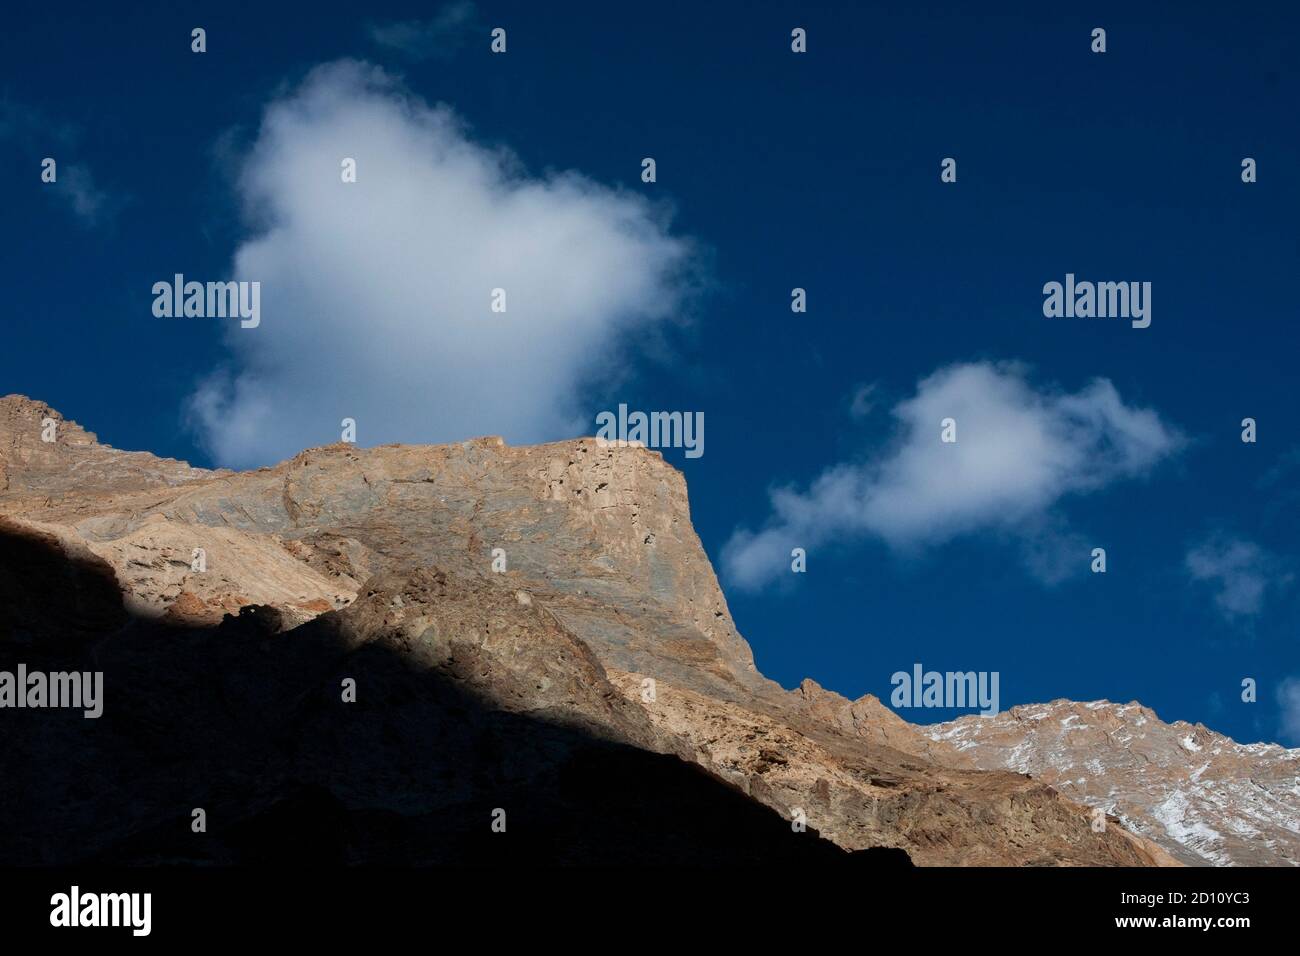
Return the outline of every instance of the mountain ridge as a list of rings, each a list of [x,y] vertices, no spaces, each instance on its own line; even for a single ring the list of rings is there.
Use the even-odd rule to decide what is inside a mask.
[[[647,751],[675,755],[790,821],[802,813],[809,827],[848,851],[889,847],[930,865],[1178,865],[1161,841],[1128,831],[1117,815],[1101,833],[1093,829],[1085,802],[1013,770],[982,765],[984,757],[903,720],[870,694],[852,702],[807,680],[791,691],[762,676],[732,618],[716,576],[691,523],[685,478],[655,451],[601,446],[593,438],[513,448],[494,436],[445,445],[321,446],[270,467],[243,472],[201,469],[143,452],[119,452],[39,401],[8,395],[0,403],[0,514],[14,535],[37,537],[109,568],[128,612],[151,627],[229,629],[247,617],[299,644],[324,625],[355,649],[382,643],[435,674],[460,674],[492,708],[571,721]],[[545,621],[550,658],[519,638]],[[388,794],[348,793],[352,811],[389,800]],[[40,440],[45,417],[60,422],[54,443]],[[470,676],[456,669],[470,658],[482,669]],[[193,570],[195,548],[202,549],[207,568]],[[508,654],[483,656],[500,639]]]
[[[980,722],[966,717],[927,728],[931,739],[948,743],[972,758],[976,766],[1029,773],[1079,801],[1115,816],[1129,829],[1150,838],[1187,865],[1300,865],[1300,750],[1269,743],[1242,744],[1199,723],[1161,721],[1155,711],[1134,701],[1122,705],[1107,701],[1077,702],[1061,698],[1045,704],[1019,705]]]

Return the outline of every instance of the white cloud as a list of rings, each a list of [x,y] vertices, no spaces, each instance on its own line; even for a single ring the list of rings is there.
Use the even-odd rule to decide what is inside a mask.
[[[477,24],[477,14],[475,4],[466,0],[455,0],[442,8],[433,16],[424,20],[411,20],[371,24],[367,29],[370,39],[379,46],[394,50],[412,59],[448,58],[463,44]],[[483,31],[483,40],[487,43],[487,32]]]
[[[1021,366],[1010,363],[970,363],[942,368],[920,382],[915,395],[892,409],[899,426],[898,442],[881,458],[865,464],[839,464],[825,471],[805,492],[785,487],[771,492],[772,515],[766,527],[758,532],[738,530],[723,550],[723,562],[729,577],[740,587],[757,588],[787,568],[791,547],[812,548],[838,537],[873,535],[903,550],[938,543],[985,528],[1011,534],[1026,542],[1026,558],[1032,567],[1050,568],[1054,563],[1041,553],[1042,535],[1067,540],[1050,508],[1064,496],[1095,491],[1117,480],[1143,475],[1180,445],[1182,439],[1151,410],[1126,406],[1109,380],[1097,379],[1076,393],[1034,389]],[[956,420],[957,442],[941,442],[941,422],[948,417]]]
[[[61,197],[67,201],[75,215],[88,225],[95,225],[112,212],[112,205],[107,194],[96,186],[93,176],[87,168],[81,165],[71,165],[59,171],[57,183]]]
[[[856,387],[850,402],[850,414],[852,418],[861,420],[869,416],[877,403],[878,383],[861,384]]]
[[[1226,620],[1233,623],[1257,616],[1263,609],[1267,590],[1276,578],[1281,583],[1277,559],[1250,541],[1215,536],[1189,551],[1185,559],[1186,568],[1194,580],[1206,582],[1215,588],[1214,603]]]
[[[42,183],[45,193],[65,203],[85,226],[95,226],[112,218],[123,203],[122,199],[114,199],[96,185],[93,174],[84,162],[68,160],[68,155],[81,155],[78,145],[82,137],[77,127],[69,123],[56,121],[31,107],[7,98],[0,98],[0,142],[11,142],[31,154],[34,160],[54,159],[56,177],[53,183]]]
[[[1293,677],[1288,677],[1281,682],[1278,688],[1276,696],[1281,712],[1281,725],[1280,730],[1283,738],[1294,744],[1300,744],[1300,679]]]
[[[679,309],[690,245],[669,235],[655,209],[635,195],[606,188],[572,172],[531,178],[508,153],[474,144],[449,108],[429,106],[406,93],[380,69],[352,60],[317,67],[297,90],[270,104],[239,182],[248,218],[263,230],[240,246],[234,257],[234,278],[261,282],[261,324],[255,329],[227,328],[236,363],[203,382],[190,403],[205,442],[221,465],[265,464],[309,446],[338,440],[340,418],[356,418],[361,444],[457,440],[480,434],[501,434],[511,441],[545,440],[593,431],[592,416],[574,406],[580,385],[618,368],[625,333],[659,323]],[[341,183],[340,164],[345,156],[357,160],[357,183]],[[506,289],[507,313],[490,311],[494,288]]]

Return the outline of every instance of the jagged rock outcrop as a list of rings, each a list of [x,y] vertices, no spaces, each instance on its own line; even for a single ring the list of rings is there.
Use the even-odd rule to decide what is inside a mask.
[[[752,654],[734,626],[717,582],[689,520],[684,479],[655,453],[635,448],[600,448],[593,439],[514,449],[495,437],[442,446],[386,446],[365,450],[342,444],[309,450],[278,466],[244,473],[209,472],[162,460],[132,464],[137,456],[101,446],[75,423],[62,422],[55,446],[40,442],[41,418],[58,415],[39,403],[11,395],[0,400],[0,455],[11,483],[0,499],[3,514],[53,533],[71,533],[115,567],[134,609],[164,612],[184,592],[225,611],[233,605],[326,602],[331,607],[347,603],[364,580],[381,571],[440,565],[489,575],[496,548],[505,553],[505,581],[530,582],[548,592],[549,611],[619,666],[632,670],[649,660],[682,682],[726,694],[769,685],[754,669]],[[188,572],[195,548],[206,550],[207,572]]]
[[[1077,801],[1104,810],[1131,831],[1150,839],[1186,865],[1300,866],[1300,751],[1271,744],[1240,744],[1199,724],[1163,722],[1153,711],[1137,703],[1054,701],[1048,704],[1018,706],[992,717],[971,716],[927,729],[932,740],[951,745],[983,769],[1007,769],[1029,774]]]
[[[633,859],[753,861],[823,853],[788,844],[795,809],[806,815],[810,845],[907,856],[921,864],[1156,865],[1172,862],[1161,849],[1117,824],[1095,833],[1084,808],[1041,780],[978,769],[969,755],[898,718],[872,696],[851,702],[810,682],[788,692],[758,673],[691,523],[684,479],[655,452],[582,439],[519,449],[491,437],[442,446],[324,447],[251,472],[212,471],[110,448],[39,402],[10,395],[0,400],[0,513],[13,548],[42,548],[65,580],[113,581],[122,605],[79,617],[76,648],[63,648],[64,622],[30,607],[9,623],[5,655],[85,653],[105,668],[112,700],[99,737],[86,744],[80,725],[47,724],[0,759],[0,770],[38,790],[44,778],[24,768],[46,748],[113,765],[117,788],[90,795],[67,778],[26,808],[57,832],[59,797],[77,806],[65,837],[99,846],[102,859],[148,859],[179,852],[168,821],[220,781],[220,814],[255,833],[282,830],[283,804],[343,833],[331,859],[403,859],[402,826],[416,826],[424,862],[498,859],[500,844],[484,845],[454,822],[510,802],[544,837],[536,860],[602,860],[619,848]],[[629,821],[670,828],[676,812],[696,819],[653,849],[634,835]],[[366,721],[338,711],[338,680],[357,674]],[[227,832],[205,859],[246,859],[250,850]],[[44,418],[59,421],[53,444],[40,438]],[[164,770],[143,758],[154,751],[170,755]]]
[[[921,865],[1158,865],[1172,861],[1117,828],[1094,834],[1079,807],[1044,784],[1018,774],[976,771],[933,763],[885,744],[849,736],[833,725],[818,726],[790,713],[732,703],[656,681],[655,700],[645,708],[655,726],[673,738],[685,741],[700,764],[791,819],[800,811],[822,834],[847,849],[885,846],[901,848]],[[611,679],[632,699],[642,698],[643,674],[614,673]]]
[[[214,627],[182,626],[166,618],[134,618],[88,645],[69,644],[61,623],[40,615],[16,621],[25,641],[0,640],[0,666],[103,672],[106,702],[97,721],[66,711],[6,710],[0,723],[0,864],[346,864],[350,863],[491,865],[668,863],[908,866],[905,853],[883,849],[852,855],[815,833],[795,834],[776,814],[676,756],[652,749],[648,720],[611,688],[590,651],[543,614],[496,588],[437,569],[376,576],[352,605],[287,630],[278,609],[249,605]],[[32,539],[6,528],[0,542],[17,550],[73,589],[43,590],[47,576],[24,581],[34,592],[83,604],[111,603],[93,557],[83,573],[54,539]],[[195,812],[203,813],[203,830],[192,828]]]

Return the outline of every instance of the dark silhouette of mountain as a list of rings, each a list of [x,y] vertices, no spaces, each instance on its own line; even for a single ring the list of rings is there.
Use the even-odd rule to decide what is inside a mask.
[[[380,638],[357,643],[345,620],[330,614],[283,632],[275,609],[250,606],[214,627],[186,627],[128,616],[106,564],[65,554],[53,541],[0,526],[0,670],[103,671],[105,705],[102,717],[88,720],[75,710],[8,710],[0,724],[0,864],[454,864],[461,865],[846,863],[851,855],[813,833],[796,833],[777,814],[693,765],[573,726],[497,709],[472,683],[408,658]],[[886,867],[911,865],[902,850],[867,851],[865,862]],[[356,702],[342,701],[343,678],[356,680]],[[192,832],[193,809],[206,812],[206,832]],[[493,811],[505,810],[505,832],[492,832]]]
[[[444,446],[315,447],[273,467],[233,473],[111,448],[43,403],[15,395],[0,398],[0,516],[7,539],[0,574],[2,661],[52,669],[80,666],[105,672],[104,716],[94,721],[69,712],[0,710],[0,786],[16,795],[0,809],[9,860],[262,860],[282,845],[330,859],[483,862],[505,855],[536,861],[750,862],[888,849],[926,865],[1148,865],[1171,862],[1159,848],[1116,825],[1094,831],[1087,810],[1042,781],[1004,770],[980,770],[969,756],[904,721],[870,695],[851,702],[807,680],[790,692],[760,674],[692,525],[685,478],[656,452],[584,439],[520,448],[488,436]],[[207,834],[190,834],[190,812],[206,810]],[[505,811],[506,833],[490,829],[496,809]],[[355,681],[356,702],[343,701],[343,681]],[[870,852],[860,860],[888,865],[891,856]]]

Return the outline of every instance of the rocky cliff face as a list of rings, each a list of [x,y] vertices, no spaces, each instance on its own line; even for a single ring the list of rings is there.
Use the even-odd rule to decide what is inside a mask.
[[[1269,744],[1241,745],[1199,724],[1162,722],[1153,711],[1135,702],[1123,705],[1102,701],[1083,703],[1059,699],[1048,704],[1016,707],[990,718],[968,717],[927,729],[934,742],[950,744],[985,769],[1007,769],[1029,774],[1079,802],[1103,809],[1133,832],[1148,838],[1188,865],[1300,866],[1300,751]]]
[[[214,471],[110,448],[38,401],[0,398],[0,584],[13,598],[0,616],[0,664],[35,660],[69,667],[90,662],[107,674],[105,717],[98,723],[25,712],[22,735],[0,747],[3,833],[38,834],[9,848],[13,860],[262,859],[269,844],[295,859],[327,847],[326,859],[422,862],[835,859],[850,851],[875,864],[1160,865],[1174,862],[1159,846],[1119,824],[1094,832],[1086,809],[1045,780],[986,765],[981,756],[903,721],[870,696],[851,702],[808,681],[790,693],[758,674],[692,526],[683,478],[654,452],[581,440],[517,449],[491,437],[442,446],[324,447],[249,473]],[[212,837],[191,840],[186,816],[195,807],[215,808]],[[488,812],[511,812],[510,841],[488,841]],[[355,680],[356,703],[341,702],[339,685]],[[58,421],[54,443],[41,440],[46,418]]]

